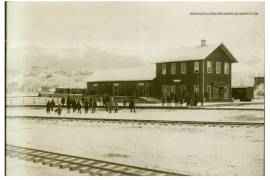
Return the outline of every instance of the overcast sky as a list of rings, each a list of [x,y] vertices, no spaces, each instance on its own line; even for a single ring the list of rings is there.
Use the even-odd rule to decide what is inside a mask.
[[[115,66],[119,64],[133,66],[157,58],[159,54],[173,48],[184,46],[198,45],[203,37],[209,43],[223,42],[240,63],[234,65],[233,70],[236,74],[241,72],[256,75],[262,75],[264,68],[264,2],[211,2],[207,3],[199,2],[129,2],[82,2],[78,3],[64,2],[8,2],[7,16],[8,52],[7,67],[20,67],[24,65],[56,66],[62,68],[87,68],[94,69]],[[191,16],[190,12],[202,12],[256,12],[260,15],[202,16]]]

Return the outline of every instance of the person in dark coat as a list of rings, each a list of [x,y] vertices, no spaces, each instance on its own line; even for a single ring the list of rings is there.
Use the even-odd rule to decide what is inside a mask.
[[[53,99],[52,99],[50,104],[51,110],[52,112],[55,105],[55,103]]]
[[[164,106],[166,102],[166,98],[164,94],[162,97],[162,106]]]
[[[68,95],[67,100],[67,113],[70,113],[71,103],[70,97]]]
[[[61,110],[62,112],[61,106],[62,105],[58,104],[57,111],[58,115],[61,115]]]
[[[123,101],[123,106],[126,107],[127,99],[127,97],[125,95]]]
[[[47,113],[50,114],[50,109],[51,109],[50,105],[50,101],[48,99],[46,106]]]
[[[74,113],[76,110],[76,108],[77,104],[75,100],[73,98],[72,103],[72,107]]]
[[[174,97],[174,102],[176,107],[177,107],[179,102],[179,98],[177,94],[175,94]]]
[[[135,103],[133,99],[131,98],[129,102],[129,106],[131,113],[133,110],[135,114],[136,112],[135,107]]]
[[[171,100],[170,96],[168,96],[166,97],[167,105],[167,106],[171,106]]]
[[[103,105],[106,109],[106,98],[105,93],[102,98],[103,104]]]
[[[116,114],[118,111],[118,102],[116,98],[114,100],[114,108]]]
[[[194,105],[195,106],[197,106],[198,102],[198,93],[195,93],[193,98],[194,100],[193,99]]]
[[[84,107],[85,113],[88,113],[88,102],[86,100],[84,103]]]
[[[77,103],[78,114],[81,114],[81,104],[79,100]]]
[[[180,94],[179,102],[181,106],[182,106],[182,105],[184,102],[184,98],[182,94]]]
[[[92,113],[95,113],[96,111],[97,103],[94,99],[92,105]]]
[[[188,93],[186,96],[186,101],[185,99],[187,107],[190,105],[190,97]]]
[[[62,107],[64,107],[65,101],[65,99],[62,95],[61,101]]]
[[[110,114],[112,112],[113,102],[113,98],[112,97],[108,99],[108,110]]]

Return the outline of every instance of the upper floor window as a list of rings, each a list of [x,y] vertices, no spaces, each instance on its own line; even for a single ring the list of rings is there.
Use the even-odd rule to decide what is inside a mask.
[[[162,64],[162,74],[165,75],[166,73],[166,64],[164,64],[166,63]]]
[[[220,74],[221,72],[221,62],[216,62],[216,74]]]
[[[199,71],[199,63],[200,62],[196,61],[194,63],[194,73],[198,73]]]
[[[207,73],[212,73],[212,62],[211,61],[207,61]]]
[[[176,63],[171,63],[171,74],[176,74]]]
[[[229,63],[224,63],[224,74],[229,74]]]
[[[186,72],[186,62],[182,62],[181,65],[181,74],[185,74]]]

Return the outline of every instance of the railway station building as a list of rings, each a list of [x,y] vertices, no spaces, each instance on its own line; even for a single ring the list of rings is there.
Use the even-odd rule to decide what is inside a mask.
[[[188,94],[191,95],[196,93],[207,101],[230,101],[232,98],[231,82],[232,76],[232,63],[238,62],[223,43],[211,44],[206,44],[206,40],[201,40],[201,44],[196,46],[178,48],[170,50],[158,60],[148,66],[143,67],[100,70],[91,75],[87,81],[87,93],[92,95],[97,94],[101,95],[106,93],[115,96],[131,96],[134,94],[139,97],[152,97],[160,99],[164,96],[170,96],[171,94],[175,94],[184,96]]]

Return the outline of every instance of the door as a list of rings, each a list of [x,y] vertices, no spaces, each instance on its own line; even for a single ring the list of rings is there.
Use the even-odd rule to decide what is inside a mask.
[[[138,96],[143,97],[144,95],[144,84],[143,83],[139,83],[137,86]]]
[[[113,96],[119,96],[119,85],[118,84],[114,84],[113,87]]]
[[[186,85],[181,85],[180,88],[180,95],[178,96],[185,97],[186,95]]]
[[[145,86],[145,96],[148,97],[149,97],[149,83],[146,83]]]

